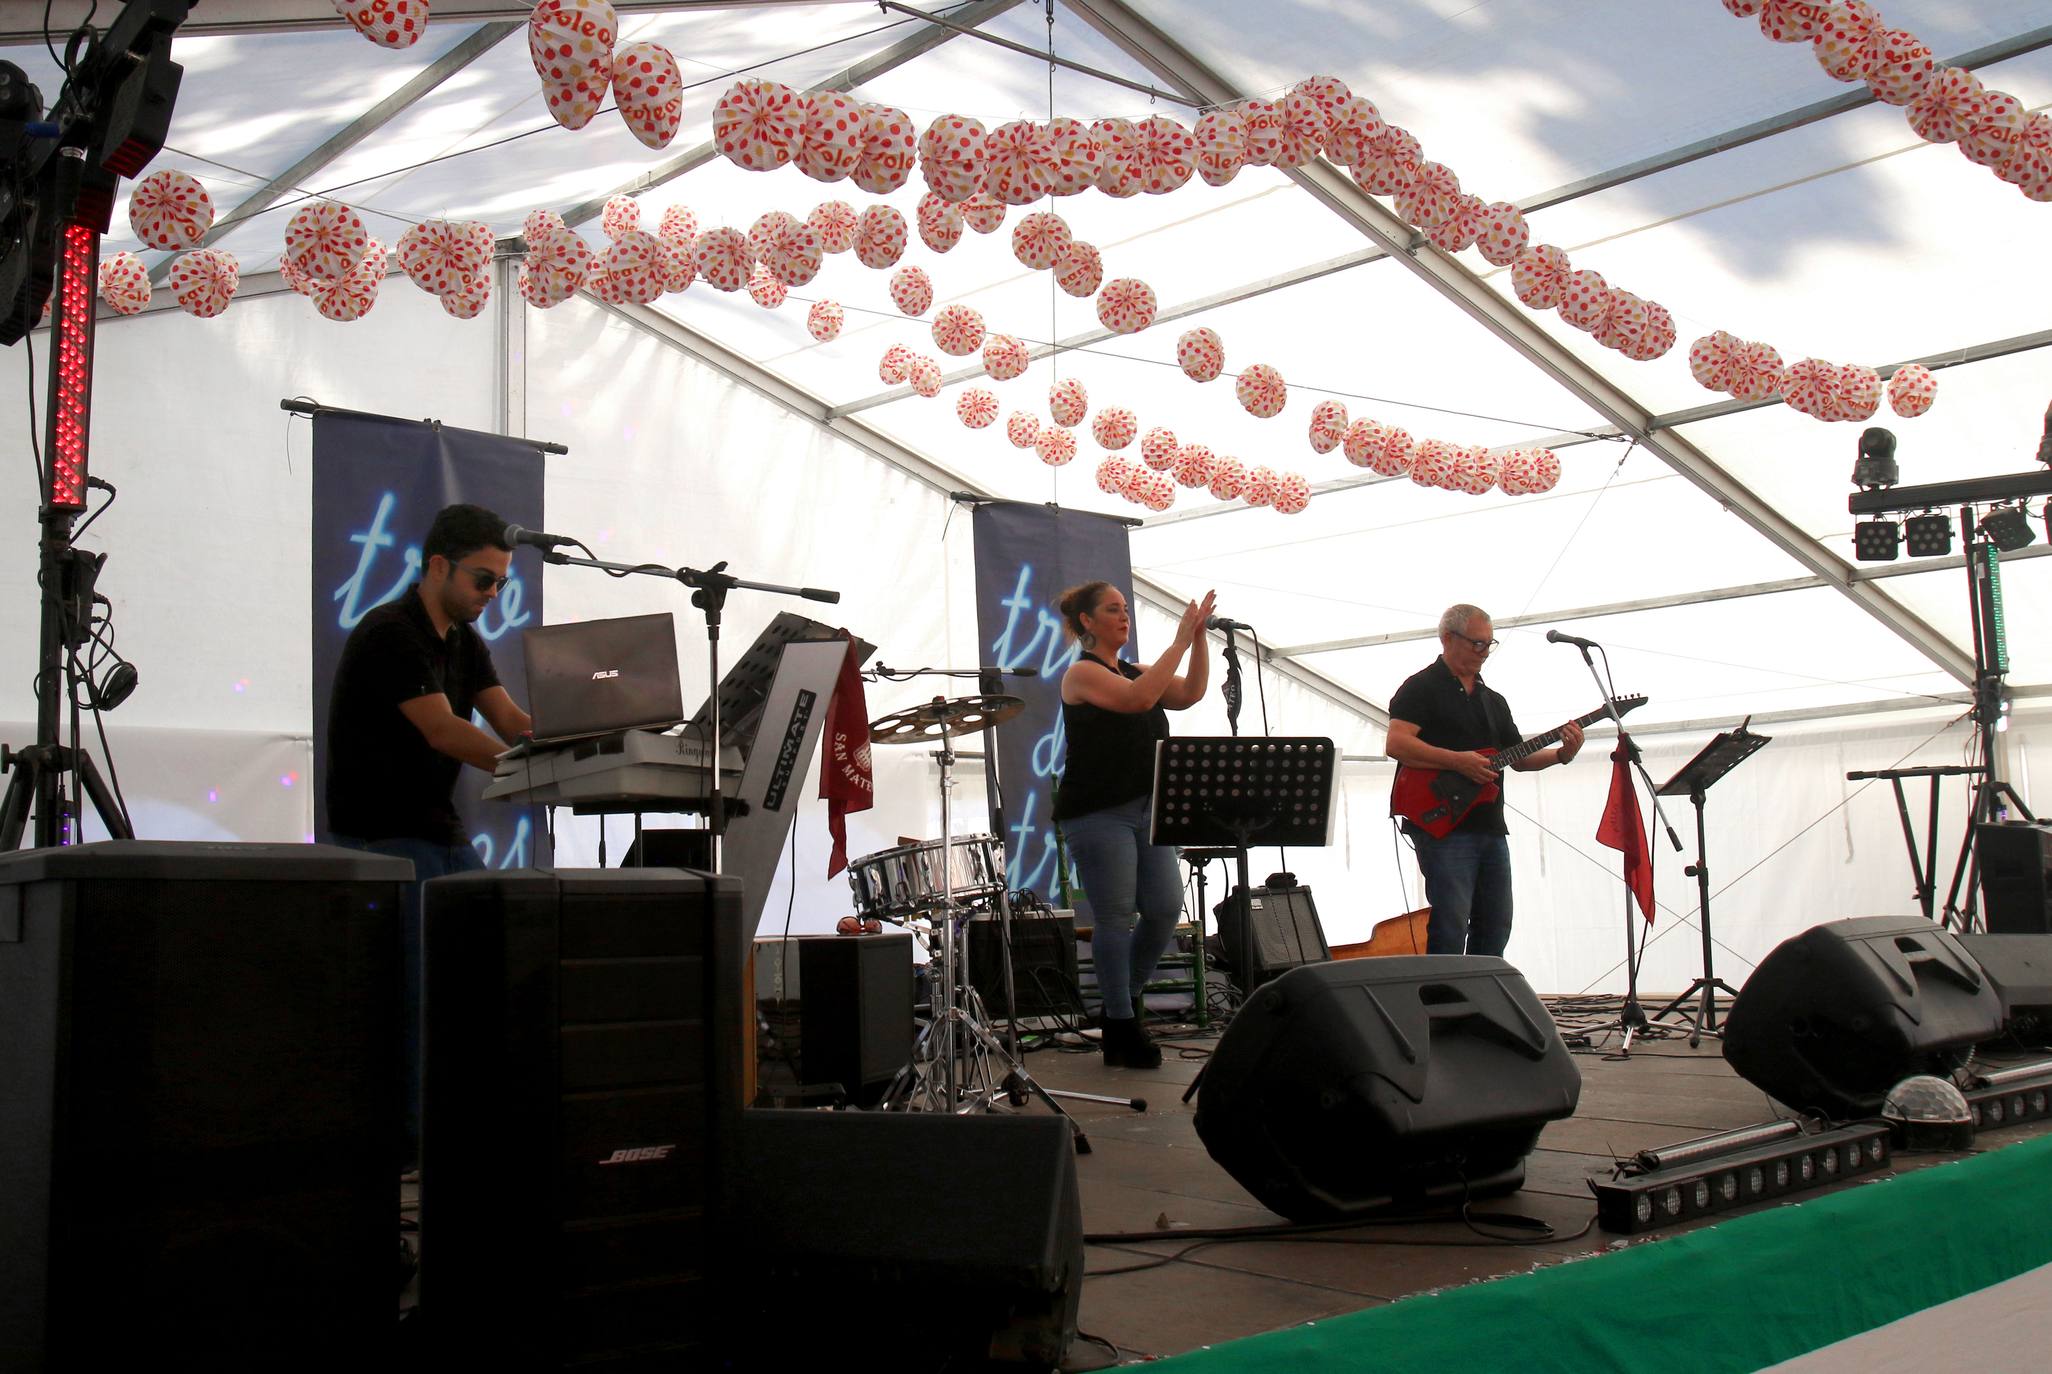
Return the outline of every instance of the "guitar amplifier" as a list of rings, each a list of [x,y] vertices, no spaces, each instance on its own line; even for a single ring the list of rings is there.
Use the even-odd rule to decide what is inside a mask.
[[[1249,895],[1253,925],[1253,964],[1251,976],[1237,967],[1242,948],[1241,907],[1236,886],[1214,910],[1219,932],[1218,962],[1229,970],[1247,993],[1283,973],[1303,965],[1330,961],[1331,953],[1308,886],[1279,884],[1275,880],[1288,875],[1273,875],[1269,885],[1254,888]]]
[[[1073,912],[1047,916],[1015,916],[1011,923],[1012,988],[1018,1017],[1071,1015],[1077,1012],[1077,939]],[[992,1019],[1001,1019],[1006,1013],[1004,974],[1003,926],[996,916],[980,916],[970,919],[967,932],[969,977]]]

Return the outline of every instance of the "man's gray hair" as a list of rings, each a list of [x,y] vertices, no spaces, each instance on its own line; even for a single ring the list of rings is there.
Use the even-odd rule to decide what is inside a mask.
[[[1438,635],[1442,637],[1463,635],[1469,623],[1475,618],[1491,619],[1487,612],[1476,606],[1467,604],[1457,604],[1448,608],[1438,620]]]

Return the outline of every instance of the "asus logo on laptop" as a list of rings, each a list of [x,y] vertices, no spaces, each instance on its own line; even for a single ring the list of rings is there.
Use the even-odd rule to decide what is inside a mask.
[[[621,670],[617,669],[606,669],[593,672],[590,679],[594,681],[614,679],[619,678]]]

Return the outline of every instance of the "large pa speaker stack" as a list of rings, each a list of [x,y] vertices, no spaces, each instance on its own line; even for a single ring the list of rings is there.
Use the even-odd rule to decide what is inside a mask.
[[[1517,970],[1501,959],[1463,956],[1399,956],[1308,965],[1285,973],[1258,991],[1232,1021],[1205,1070],[1195,1117],[1196,1130],[1214,1159],[1267,1208],[1296,1221],[1325,1220],[1516,1190],[1544,1123],[1574,1113],[1581,1077],[1546,1011]]]
[[[730,1328],[716,1294],[726,1211],[740,1110],[744,949],[739,880],[669,868],[474,872],[426,884],[420,1314],[428,1347],[486,1368],[603,1367],[616,1362],[668,1367],[708,1363],[717,1337]]]
[[[839,1368],[853,1352],[887,1352],[890,1368],[905,1371],[980,1369],[988,1364],[1048,1370],[1060,1365],[1075,1333],[1085,1260],[1071,1126],[1061,1117],[757,1110],[744,1113],[745,1195],[737,1202],[748,1287],[738,1299],[736,1329],[752,1333],[737,1367],[769,1369]]]
[[[113,1369],[169,1364],[198,1368],[373,1368],[387,1360],[395,1313],[394,1179],[401,1132],[400,892],[413,873],[407,862],[319,846],[114,841],[0,856],[0,1370]]]
[[[1741,1076],[1789,1107],[1839,1120],[1877,1115],[1889,1089],[1903,1078],[1919,1074],[1946,1075],[1965,1061],[1973,1046],[1996,1035],[2004,1022],[2003,1000],[1973,957],[1945,930],[1921,918],[1868,917],[1821,924],[1776,946],[1749,977],[1729,1009],[1723,1036],[1724,1056]]]

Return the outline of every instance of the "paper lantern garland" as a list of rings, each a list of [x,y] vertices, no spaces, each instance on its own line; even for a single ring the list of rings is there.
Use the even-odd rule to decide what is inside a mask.
[[[808,309],[807,322],[808,331],[818,342],[828,342],[838,337],[844,322],[844,310],[839,304],[830,300],[819,300]]]
[[[1287,399],[1287,387],[1280,373],[1272,366],[1257,363],[1250,365],[1241,372],[1236,384],[1236,395],[1243,409],[1258,418],[1272,418],[1284,409]]]
[[[992,392],[981,388],[969,388],[961,393],[956,404],[958,417],[964,426],[973,429],[988,428],[995,420],[998,413],[998,400]]]
[[[392,49],[404,49],[414,44],[425,30],[429,15],[429,0],[334,0],[335,9],[360,33],[377,45]]]
[[[964,357],[976,352],[983,344],[986,334],[985,325],[981,314],[972,308],[961,304],[950,304],[937,312],[932,327],[932,334],[936,347],[950,357]]]
[[[1926,412],[1936,399],[1937,380],[1927,367],[1912,363],[1898,367],[1888,381],[1887,392],[1890,406],[1897,415],[1906,418],[1913,418]]]
[[[725,226],[703,232],[694,243],[693,258],[697,276],[721,292],[737,292],[746,285],[753,265],[745,236],[738,230]]]
[[[918,158],[920,169],[929,187],[950,202],[967,200],[982,189],[987,163],[987,130],[979,120],[963,115],[945,114],[932,121],[921,135],[918,144]]]
[[[564,129],[582,129],[599,112],[610,89],[614,40],[618,30],[617,15],[608,0],[539,0],[528,17],[529,53],[541,83],[550,114]],[[771,84],[743,81],[737,87]]]
[[[1024,265],[1035,270],[1045,270],[1053,267],[1073,239],[1065,220],[1050,211],[1040,211],[1026,216],[1015,226],[1012,235],[1012,246],[1015,257]]]
[[[1041,427],[1037,417],[1027,412],[1016,411],[1007,417],[1006,430],[1008,439],[1015,447],[1022,448],[1034,447],[1038,439]]]
[[[1344,442],[1349,427],[1347,410],[1344,403],[1334,398],[1317,403],[1312,412],[1309,427],[1309,443],[1314,452],[1322,454],[1330,452]]]
[[[298,272],[314,282],[337,282],[347,275],[367,254],[370,237],[360,217],[349,207],[335,202],[317,201],[300,207],[287,223],[285,253]]]
[[[916,160],[917,136],[909,119],[903,111],[888,106],[870,105],[864,107],[861,129],[862,152],[850,179],[861,189],[876,195],[887,195],[907,183]]]
[[[861,164],[865,147],[866,107],[852,97],[840,92],[816,91],[799,96],[801,127],[798,147],[793,160],[800,171],[811,179],[829,184],[852,176]]]
[[[1311,498],[1311,492],[1308,480],[1298,473],[1285,473],[1280,476],[1271,504],[1274,510],[1285,515],[1300,513],[1307,508]]]
[[[823,252],[836,254],[848,251],[854,246],[859,222],[858,214],[847,202],[840,200],[829,200],[816,205],[805,222],[819,237]]]
[[[1201,444],[1188,444],[1180,449],[1172,469],[1174,480],[1183,488],[1194,489],[1208,487],[1219,464],[1211,449]]]
[[[682,78],[675,55],[657,43],[642,41],[621,46],[613,55],[611,83],[617,110],[633,136],[647,148],[658,149],[668,146],[682,125]]]
[[[1102,264],[1100,252],[1093,245],[1080,241],[1072,240],[1057,259],[1053,269],[1056,281],[1061,290],[1072,297],[1086,298],[1096,293],[1102,282]]]
[[[1088,394],[1083,382],[1075,378],[1064,378],[1054,383],[1049,390],[1049,405],[1051,416],[1056,425],[1070,429],[1081,423],[1088,411]]]
[[[1066,429],[1051,426],[1040,428],[1034,445],[1043,463],[1052,466],[1063,466],[1073,460],[1077,451],[1077,443],[1074,435]]]
[[[113,309],[122,315],[134,315],[148,306],[152,295],[152,286],[147,269],[137,255],[127,252],[117,252],[102,260],[98,270],[98,288],[101,298]]]
[[[1215,462],[1209,487],[1210,494],[1218,500],[1228,501],[1239,497],[1245,488],[1247,474],[1245,466],[1238,458],[1220,455]]]
[[[933,289],[929,275],[920,267],[910,266],[898,270],[891,278],[889,290],[892,301],[901,313],[915,317],[923,314],[932,305]]]
[[[987,336],[983,350],[982,359],[987,375],[998,381],[1011,380],[1023,374],[1029,366],[1030,356],[1026,346],[1013,336],[993,333]]]
[[[1180,455],[1181,447],[1176,435],[1166,428],[1156,427],[1148,431],[1142,438],[1140,451],[1142,459],[1148,468],[1158,471],[1168,470]]]
[[[783,303],[787,294],[787,288],[770,270],[766,264],[759,262],[750,271],[748,282],[748,292],[756,304],[766,309],[775,309]],[[614,270],[608,265],[609,274]]]
[[[879,362],[879,379],[890,386],[904,383],[915,355],[902,345],[892,345],[885,350]]]
[[[1116,333],[1136,333],[1152,324],[1156,311],[1156,300],[1152,288],[1137,278],[1119,278],[1105,284],[1097,295],[1097,312],[1102,325]]]
[[[920,199],[915,215],[915,221],[922,241],[928,249],[936,253],[944,254],[952,249],[964,234],[965,222],[959,206],[928,190]]]
[[[893,266],[903,254],[908,242],[907,226],[903,215],[893,207],[880,205],[867,208],[859,217],[854,246],[856,257],[863,266],[878,270]]]
[[[1133,411],[1122,407],[1113,406],[1099,409],[1092,421],[1092,434],[1097,443],[1106,449],[1119,450],[1132,443],[1137,433],[1137,421]]]
[[[1207,382],[1215,379],[1222,374],[1224,357],[1222,342],[1218,334],[1209,328],[1199,327],[1187,331],[1179,337],[1177,345],[1178,363],[1185,375],[1198,382]]]
[[[1095,472],[1095,480],[1099,489],[1107,494],[1123,495],[1133,477],[1135,469],[1131,462],[1115,456],[1108,456],[1101,460]]]
[[[923,398],[931,398],[938,395],[944,383],[944,376],[936,360],[922,355],[915,357],[908,368],[907,378],[916,393]]]

